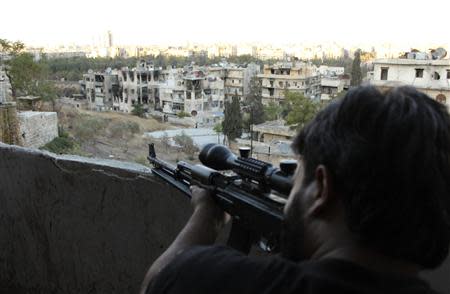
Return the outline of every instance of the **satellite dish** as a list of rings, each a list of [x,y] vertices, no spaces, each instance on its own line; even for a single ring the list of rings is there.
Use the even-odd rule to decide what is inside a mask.
[[[432,59],[434,60],[441,59],[445,58],[447,54],[447,52],[444,48],[440,47],[439,48],[431,50]]]

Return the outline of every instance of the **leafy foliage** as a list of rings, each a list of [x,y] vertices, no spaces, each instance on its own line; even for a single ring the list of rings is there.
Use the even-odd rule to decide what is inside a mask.
[[[289,111],[286,117],[286,121],[288,125],[292,125],[298,129],[300,129],[312,119],[318,113],[321,108],[321,104],[296,92],[290,92],[288,90],[285,94],[285,98],[287,102],[286,108],[288,106]]]
[[[223,132],[223,128],[221,123],[216,123],[218,124],[214,125],[213,130],[217,133],[219,134]]]
[[[192,116],[188,113],[183,111],[181,111],[177,113],[177,115],[179,118],[190,117]]]
[[[358,86],[360,85],[362,81],[361,62],[361,50],[359,49],[355,51],[353,63],[352,65],[351,82],[350,81],[351,86]]]
[[[36,62],[31,54],[21,52],[26,46],[20,41],[12,42],[4,39],[0,39],[0,52],[10,55],[10,59],[5,62],[5,67],[6,73],[10,81],[13,97],[20,95],[31,95],[40,96],[45,101],[51,101],[53,105],[57,95],[56,89],[52,83],[48,82],[48,68],[46,64],[41,62]]]
[[[272,101],[270,103],[264,107],[264,111],[266,120],[271,121],[275,120],[280,119],[282,114],[283,110],[282,106],[281,106],[276,103]]]
[[[135,103],[132,110],[132,114],[139,117],[144,117],[145,113],[145,108],[144,110],[143,104],[139,103]]]
[[[226,101],[225,105],[224,114],[224,119],[222,123],[223,133],[227,137],[229,141],[233,141],[238,138],[242,135],[242,118],[239,100],[237,96],[232,97],[232,102]]]
[[[194,155],[198,150],[197,146],[194,143],[193,139],[189,136],[183,132],[179,135],[177,135],[173,138],[175,143],[176,144],[182,148],[183,152],[187,154],[191,160],[194,158]]]
[[[58,154],[68,154],[72,153],[72,151],[76,144],[74,140],[67,134],[67,133],[63,132],[61,134],[50,142],[43,146],[41,149],[49,151]]]
[[[256,76],[250,80],[249,88],[249,92],[246,96],[244,106],[249,115],[244,120],[244,128],[249,130],[251,124],[259,124],[265,122],[265,114],[264,107],[262,103],[261,84]]]

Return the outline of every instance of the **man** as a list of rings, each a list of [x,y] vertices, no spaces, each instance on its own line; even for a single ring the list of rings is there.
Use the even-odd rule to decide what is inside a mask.
[[[419,270],[437,268],[448,255],[450,236],[450,118],[446,107],[410,87],[396,88],[384,93],[373,87],[360,87],[351,90],[343,99],[332,103],[318,114],[313,121],[302,130],[293,143],[293,150],[299,154],[300,165],[296,172],[294,185],[285,208],[285,223],[282,235],[282,257],[249,257],[224,246],[213,246],[214,241],[226,221],[226,215],[215,204],[212,197],[203,189],[192,187],[194,213],[183,230],[170,247],[151,267],[144,281],[142,293],[173,293],[413,293],[434,293],[425,282],[418,278]]]

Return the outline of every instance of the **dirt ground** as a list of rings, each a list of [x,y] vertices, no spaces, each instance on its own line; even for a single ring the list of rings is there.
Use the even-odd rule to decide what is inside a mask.
[[[176,148],[168,146],[166,142],[161,142],[161,140],[144,138],[143,133],[152,131],[173,129],[179,127],[160,122],[152,118],[142,118],[128,114],[112,112],[96,112],[76,109],[68,106],[62,106],[57,109],[58,115],[59,123],[63,130],[78,143],[76,148],[71,153],[85,156],[134,162],[147,165],[148,143],[154,143],[158,157],[162,159],[173,163],[179,160],[188,160],[193,157],[185,154],[180,150]]]

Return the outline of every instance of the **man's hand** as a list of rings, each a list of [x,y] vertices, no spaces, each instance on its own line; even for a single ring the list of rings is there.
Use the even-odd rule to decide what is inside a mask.
[[[194,209],[194,213],[198,212],[199,213],[211,218],[211,221],[215,223],[217,229],[219,230],[230,220],[230,216],[221,209],[216,203],[212,196],[210,191],[204,189],[197,186],[192,186],[190,187],[192,194],[191,203]]]
[[[179,234],[175,240],[170,246],[153,264],[148,271],[142,286],[141,294],[145,293],[148,285],[156,275],[180,253],[194,246],[201,245],[212,245],[223,227],[230,218],[216,203],[209,191],[196,186],[191,187],[192,194],[191,203],[194,209],[194,212],[182,231]]]

